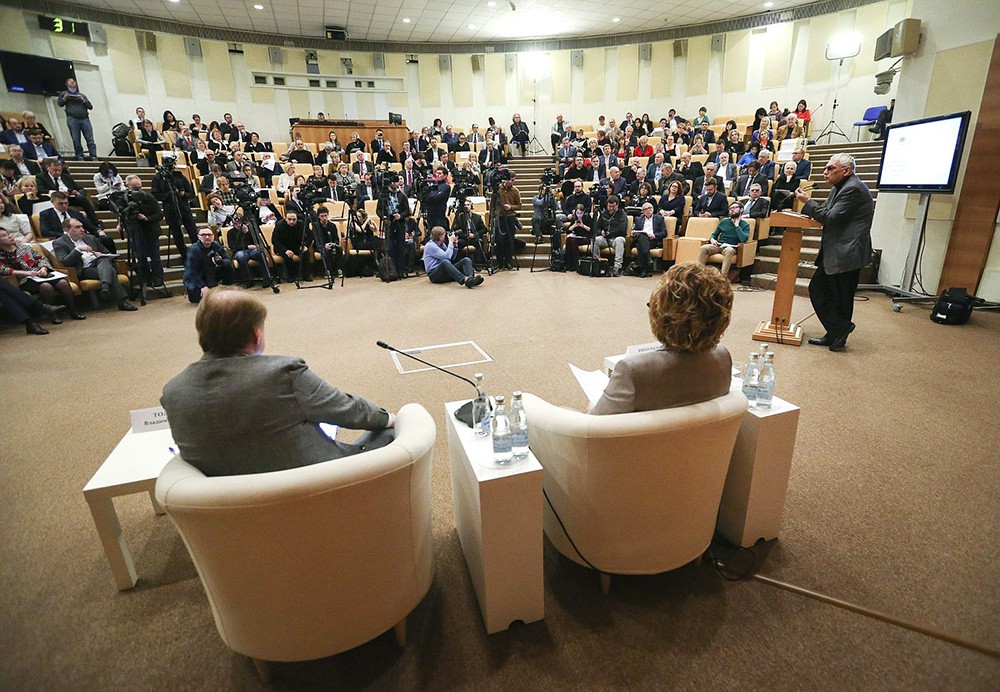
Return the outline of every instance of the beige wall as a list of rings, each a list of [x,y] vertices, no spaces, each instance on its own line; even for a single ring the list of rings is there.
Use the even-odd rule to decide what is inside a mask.
[[[913,0],[912,16],[922,19],[923,38],[919,52],[904,60],[898,80],[898,92],[894,121],[898,122],[967,110],[973,113],[970,135],[959,176],[959,191],[965,172],[964,160],[967,156],[985,85],[985,80],[993,45],[1000,27],[1000,5],[990,0],[966,0],[961,3],[943,4],[933,0]],[[883,193],[878,200],[873,229],[874,246],[884,248],[880,280],[887,284],[899,285],[915,223],[916,196]],[[957,194],[933,196],[926,228],[926,242],[922,263],[923,287],[933,293],[938,283],[958,200]],[[994,242],[981,283],[976,291],[978,295],[992,301],[1000,301],[1000,231],[994,235]]]

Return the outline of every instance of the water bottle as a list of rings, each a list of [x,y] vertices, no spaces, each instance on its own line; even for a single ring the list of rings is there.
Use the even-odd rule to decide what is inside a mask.
[[[512,434],[512,445],[513,459],[518,460],[525,459],[528,455],[529,448],[527,419],[522,400],[522,395],[520,391],[514,391],[511,407],[510,422]]]
[[[761,408],[770,408],[772,404],[774,389],[775,372],[773,359],[774,353],[768,352],[765,357],[760,369],[757,391],[756,407]]]
[[[742,390],[748,401],[750,406],[754,405],[757,399],[760,369],[759,364],[759,354],[756,352],[752,352],[744,372]]]
[[[489,437],[491,433],[491,419],[489,398],[483,383],[484,377],[484,373],[476,373],[474,376],[476,381],[477,395],[473,402],[472,417],[473,415],[473,426],[476,437],[481,438]]]
[[[512,439],[511,428],[504,404],[504,398],[501,394],[496,399],[496,409],[493,418],[492,443],[495,463],[499,465],[505,465],[512,462]]]

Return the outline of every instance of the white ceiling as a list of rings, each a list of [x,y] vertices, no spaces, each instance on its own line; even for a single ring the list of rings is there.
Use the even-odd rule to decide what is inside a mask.
[[[293,36],[322,37],[326,25],[346,26],[351,40],[403,42],[489,42],[544,38],[574,38],[675,28],[724,20],[766,12],[764,0],[628,0],[610,5],[603,0],[575,0],[568,2],[553,0],[513,0],[515,11],[508,0],[496,0],[494,8],[485,0],[351,0],[347,2],[314,0],[178,0],[76,0],[77,4],[122,13],[206,26]],[[774,0],[771,12],[806,4],[792,0]],[[263,5],[263,10],[254,9],[255,4]]]

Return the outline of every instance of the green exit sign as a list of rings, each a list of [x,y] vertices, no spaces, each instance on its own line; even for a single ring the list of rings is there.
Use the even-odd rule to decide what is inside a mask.
[[[89,39],[90,35],[89,25],[87,23],[65,18],[38,15],[39,25],[40,29],[56,33],[80,36]]]

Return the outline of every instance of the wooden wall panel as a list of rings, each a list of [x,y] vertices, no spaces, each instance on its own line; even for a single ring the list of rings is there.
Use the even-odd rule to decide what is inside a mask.
[[[170,34],[156,34],[157,40],[157,54],[164,85],[165,93],[167,97],[188,99],[192,98],[191,80],[186,52],[184,46],[184,40],[182,36]]]
[[[583,102],[588,103],[604,102],[605,88],[607,77],[605,70],[605,47],[584,50],[583,76],[584,80],[583,93]]]
[[[134,94],[146,94],[145,80],[143,71],[135,67],[141,64],[135,31],[106,25],[107,48],[118,91],[123,93]]]
[[[437,54],[421,54],[418,59],[421,105],[425,108],[439,108],[441,104],[441,75],[439,67]]]
[[[201,44],[211,98],[215,101],[232,102],[236,101],[236,93],[228,47],[227,43],[218,41],[201,40]]]
[[[1000,211],[1000,156],[996,156],[1000,148],[1000,37],[994,43],[984,91],[978,114],[955,218],[937,291],[953,286],[966,287],[973,293],[977,290],[986,265],[994,235],[997,217]]]
[[[763,79],[762,84],[764,88],[774,88],[787,86],[791,53],[793,24],[790,22],[769,26],[766,37],[766,44]]]
[[[663,98],[672,96],[674,68],[673,41],[664,41],[652,43],[652,57],[651,94],[652,98]]]
[[[571,67],[571,51],[557,51],[550,54],[550,60],[551,98],[553,103],[568,104],[571,99],[572,76]]]
[[[485,73],[487,105],[495,107],[505,105],[506,99],[506,82],[505,57],[503,53],[485,54]]]
[[[832,63],[825,58],[825,52],[828,40],[835,34],[839,21],[837,15],[825,15],[812,18],[809,22],[809,31],[806,64],[805,79],[806,83],[823,82],[831,79]]]
[[[619,46],[617,50],[617,97],[619,104],[624,105],[630,103],[634,104],[638,99],[638,75],[639,65],[637,44]]]
[[[709,66],[711,55],[711,36],[699,36],[688,39],[688,48],[686,82],[686,89],[688,97],[707,95],[709,82]]]
[[[751,33],[747,31],[732,32],[726,35],[726,51],[724,57],[723,84],[723,92],[746,92],[748,68],[750,39]]]
[[[451,78],[454,107],[461,108],[473,106],[473,76],[471,58],[467,55],[453,55],[451,68]]]

